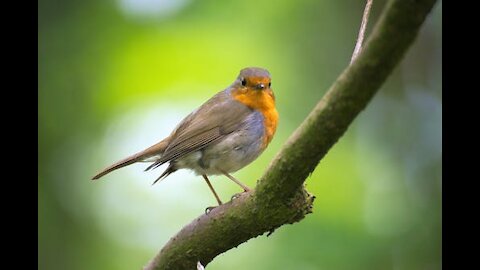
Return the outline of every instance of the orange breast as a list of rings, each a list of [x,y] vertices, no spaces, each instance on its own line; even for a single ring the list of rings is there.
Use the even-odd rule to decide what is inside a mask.
[[[262,91],[257,90],[241,89],[234,89],[232,93],[233,98],[251,108],[261,112],[264,117],[264,128],[263,149],[267,146],[272,139],[275,133],[277,127],[278,119],[278,113],[275,107],[275,100],[274,95],[271,89],[267,89]]]

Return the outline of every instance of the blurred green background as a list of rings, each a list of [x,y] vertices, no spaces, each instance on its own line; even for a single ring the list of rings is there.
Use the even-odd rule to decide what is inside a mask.
[[[157,185],[150,185],[165,167],[143,173],[146,164],[132,165],[94,182],[89,180],[99,169],[152,144],[167,135],[182,118],[212,95],[228,86],[244,66],[266,67],[272,74],[272,87],[276,93],[280,122],[275,138],[262,156],[249,166],[234,174],[249,186],[253,186],[275,154],[349,62],[356,39],[365,1],[286,1],[246,0],[238,1],[148,0],[72,0],[39,0],[39,180],[38,191],[39,269],[51,270],[62,269],[139,269],[151,259],[171,236],[215,202],[204,180],[187,171],[179,171]],[[435,7],[407,55],[369,105],[322,161],[306,183],[308,190],[316,195],[314,212],[299,223],[282,227],[269,237],[258,237],[217,257],[206,269],[441,269],[441,256],[442,56],[442,6],[440,1]],[[224,177],[213,177],[213,182],[224,201],[241,190]],[[372,29],[386,1],[374,1],[368,30]]]

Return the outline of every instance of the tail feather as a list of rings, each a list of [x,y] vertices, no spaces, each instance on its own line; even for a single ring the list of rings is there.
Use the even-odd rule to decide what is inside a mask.
[[[154,169],[164,164],[166,162],[161,162],[155,161],[155,162],[148,166],[144,171],[148,171],[149,170]]]
[[[160,181],[164,179],[172,173],[178,170],[177,169],[176,167],[175,169],[175,165],[172,161],[172,163],[170,163],[166,170],[151,184],[153,185],[159,181]]]
[[[106,168],[94,176],[92,179],[93,180],[99,179],[101,177],[117,169],[130,165],[139,161],[135,155],[134,155],[118,162]]]
[[[143,161],[153,156],[160,155],[164,152],[165,149],[168,144],[168,137],[160,142],[138,153],[124,159],[104,169],[94,176],[91,180],[96,180],[109,173],[113,171],[132,164],[134,163]]]

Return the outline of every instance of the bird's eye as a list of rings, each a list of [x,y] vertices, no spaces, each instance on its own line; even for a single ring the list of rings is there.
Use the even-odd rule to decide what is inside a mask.
[[[271,82],[269,82],[268,87],[271,87]]]
[[[246,86],[246,79],[244,78],[242,78],[241,81],[242,86]]]

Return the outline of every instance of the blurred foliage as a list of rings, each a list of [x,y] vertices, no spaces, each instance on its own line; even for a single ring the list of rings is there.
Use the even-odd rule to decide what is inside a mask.
[[[138,269],[149,261],[173,234],[215,202],[204,182],[187,171],[180,171],[155,186],[150,185],[163,168],[145,173],[146,164],[132,165],[93,183],[90,178],[96,171],[113,162],[152,144],[167,135],[182,118],[208,98],[231,83],[244,66],[262,66],[271,72],[281,120],[276,136],[264,154],[252,164],[234,175],[252,187],[272,158],[348,63],[353,50],[363,9],[363,1],[278,1],[254,0],[232,1],[154,0],[80,1],[40,0],[39,5],[39,207],[39,269]],[[221,255],[207,266],[211,269],[441,269],[441,120],[442,116],[441,51],[442,4],[438,3],[414,45],[379,93],[324,159],[306,183],[307,189],[316,195],[314,213],[298,224],[282,227],[269,237],[259,237]],[[213,177],[213,182],[224,201],[240,190],[224,177]],[[368,32],[373,28],[385,1],[374,1]]]

